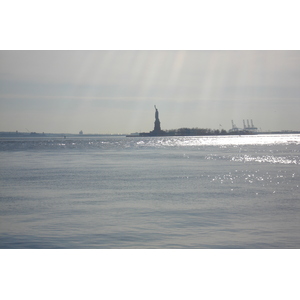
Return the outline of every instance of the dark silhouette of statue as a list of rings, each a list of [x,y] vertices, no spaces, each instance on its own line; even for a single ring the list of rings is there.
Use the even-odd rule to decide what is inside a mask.
[[[155,111],[155,117],[154,128],[153,130],[149,132],[139,133],[139,136],[162,136],[166,135],[166,132],[162,130],[161,129],[159,117],[159,113],[156,107],[156,105],[154,105]]]
[[[160,133],[161,131],[159,116],[158,110],[157,109],[155,104],[154,108],[155,106],[155,117],[154,128],[153,133]]]
[[[158,120],[159,120],[159,115],[158,111],[156,107],[156,105],[154,105],[156,111],[155,112],[155,119]]]

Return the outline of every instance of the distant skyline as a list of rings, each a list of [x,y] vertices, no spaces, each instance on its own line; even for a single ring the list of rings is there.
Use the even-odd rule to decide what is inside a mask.
[[[300,130],[300,51],[0,51],[0,131],[27,131],[55,133],[88,133],[92,134],[146,132],[154,129],[154,105],[158,107],[162,130],[186,127],[195,127],[227,130],[231,128],[231,119],[239,127],[243,128],[243,120],[252,119],[255,126],[264,131],[291,130]]]

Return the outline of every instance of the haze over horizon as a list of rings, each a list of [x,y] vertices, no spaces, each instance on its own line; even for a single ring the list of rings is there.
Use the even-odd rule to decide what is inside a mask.
[[[239,127],[243,128],[243,120],[252,119],[255,126],[264,131],[293,130],[300,130],[299,112],[300,108],[300,51],[106,51],[0,51],[0,131],[29,131],[53,133],[78,133],[81,129],[84,133],[99,134],[106,134],[140,132],[147,132],[153,129],[154,119],[154,104],[159,109],[162,130],[186,127],[193,127],[217,129],[222,128],[227,130],[231,128],[231,119]]]

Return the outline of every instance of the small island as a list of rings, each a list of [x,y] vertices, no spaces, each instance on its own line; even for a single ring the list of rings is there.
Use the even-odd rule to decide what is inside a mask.
[[[148,132],[144,132],[137,134],[128,135],[128,137],[144,137],[165,136],[194,136],[215,135],[225,135],[229,133],[224,129],[220,130],[205,129],[197,128],[183,128],[167,130],[161,130],[161,127],[159,117],[159,113],[157,108],[155,104],[154,109],[155,107],[155,115],[154,128],[152,131]]]
[[[157,108],[155,104],[155,114],[154,129],[149,132],[135,133],[126,136],[129,137],[146,137],[169,136],[213,136],[236,135],[246,135],[269,134],[291,134],[300,133],[299,131],[286,131],[270,132],[272,131],[265,132],[259,131],[253,124],[251,119],[251,126],[247,120],[248,127],[243,119],[244,128],[239,128],[232,122],[232,129],[227,131],[224,129],[195,128],[183,128],[167,130],[161,130],[161,124],[159,118],[159,113]]]

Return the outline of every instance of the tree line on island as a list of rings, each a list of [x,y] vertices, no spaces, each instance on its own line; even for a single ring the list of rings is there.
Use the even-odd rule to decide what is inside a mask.
[[[227,131],[223,129],[221,130],[217,129],[201,128],[180,128],[178,129],[164,130],[164,133],[167,135],[186,136],[192,136],[215,135],[225,135],[229,133]]]
[[[137,136],[210,136],[231,135],[244,135],[255,134],[252,132],[243,130],[241,131],[233,131],[231,130],[227,131],[224,129],[218,130],[220,129],[199,128],[181,128],[177,129],[163,130],[155,131],[155,130],[148,132],[143,132],[138,134]]]
[[[155,107],[155,117],[154,128],[152,131],[148,132],[139,133],[138,136],[194,136],[217,135],[238,134],[249,134],[249,132],[241,131],[235,131],[229,130],[229,132],[223,129],[219,129],[197,128],[184,128],[165,130],[161,130],[160,122],[159,117],[159,113],[157,108],[155,104],[154,109]]]

